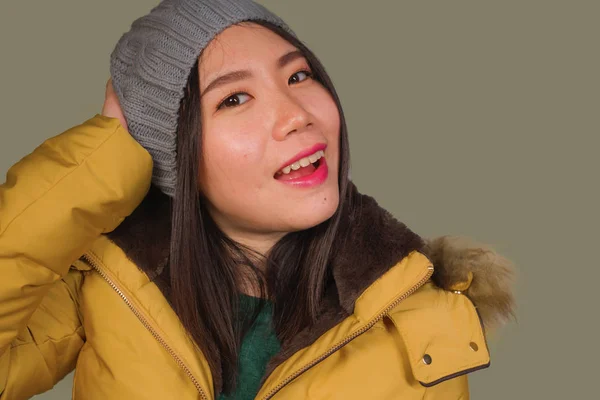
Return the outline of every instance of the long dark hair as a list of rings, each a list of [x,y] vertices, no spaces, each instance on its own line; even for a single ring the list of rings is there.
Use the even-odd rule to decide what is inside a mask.
[[[198,188],[198,168],[202,150],[198,63],[192,68],[180,107],[177,135],[177,163],[178,177],[175,196],[172,205],[172,227],[169,264],[171,292],[171,304],[187,331],[203,352],[213,373],[222,377],[223,392],[228,393],[234,389],[237,379],[238,359],[242,339],[259,312],[258,307],[248,319],[238,319],[239,303],[240,265],[249,270],[261,293],[274,303],[274,327],[281,344],[296,335],[299,331],[315,322],[325,289],[332,279],[330,266],[333,254],[333,241],[336,236],[343,208],[347,205],[349,158],[347,128],[340,102],[333,85],[323,66],[317,58],[300,40],[277,26],[261,21],[256,23],[269,28],[303,52],[313,72],[313,77],[327,89],[337,104],[341,121],[340,136],[339,187],[340,203],[336,212],[329,220],[307,230],[289,233],[276,243],[263,260],[257,253],[227,237],[218,227],[207,211],[206,202]],[[265,273],[258,266],[260,262]]]

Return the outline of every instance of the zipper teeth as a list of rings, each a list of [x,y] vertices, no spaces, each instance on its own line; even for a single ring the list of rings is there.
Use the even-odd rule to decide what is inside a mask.
[[[91,256],[85,253],[84,257],[90,264],[102,277],[122,299],[142,324],[165,349],[173,358],[181,369],[185,372],[192,382],[203,399],[208,400],[208,398],[201,386],[190,370],[181,359],[158,333],[148,322],[145,317],[141,314],[129,300],[127,297],[104,271],[99,266]]]
[[[368,330],[380,320],[395,307],[422,286],[433,275],[434,268],[430,266],[425,276],[416,284],[398,298],[384,310],[361,329],[355,332],[339,343],[322,355],[288,377],[267,394],[262,400],[269,400],[280,390],[294,379],[337,351],[356,338]]]

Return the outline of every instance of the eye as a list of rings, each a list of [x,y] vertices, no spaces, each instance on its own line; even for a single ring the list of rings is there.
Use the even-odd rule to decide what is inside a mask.
[[[288,82],[290,84],[298,83],[303,81],[313,76],[312,72],[311,72],[307,70],[303,70],[297,72],[291,76]]]
[[[247,94],[242,92],[238,92],[231,95],[226,98],[218,105],[217,109],[235,107],[245,103],[248,100],[242,100],[242,99],[251,97]]]

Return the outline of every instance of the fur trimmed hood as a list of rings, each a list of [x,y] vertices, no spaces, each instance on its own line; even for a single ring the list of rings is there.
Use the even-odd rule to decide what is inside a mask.
[[[321,314],[315,325],[308,327],[287,343],[282,343],[281,350],[269,363],[265,377],[279,365],[298,350],[313,343],[318,337],[353,313],[355,301],[371,284],[413,251],[419,251],[429,258],[434,266],[433,282],[443,289],[462,292],[470,298],[478,310],[486,331],[513,317],[514,300],[512,292],[513,270],[510,262],[490,248],[467,238],[451,236],[443,236],[431,239],[423,239],[377,204],[374,198],[360,193],[352,183],[349,187],[351,206],[347,215],[343,216],[338,235],[334,243],[335,253],[332,264],[332,269],[335,286],[326,289]],[[125,253],[161,290],[168,300],[169,296],[168,258],[170,234],[170,215],[171,199],[152,186],[144,201],[108,237],[120,247]],[[221,385],[221,376],[213,376],[217,387]]]
[[[513,295],[514,267],[511,262],[488,246],[465,237],[447,235],[427,240],[422,252],[431,260],[435,268],[435,272],[432,278],[436,285],[447,290],[463,292],[474,304],[477,308],[487,332],[498,327],[514,317],[515,300]]]
[[[512,290],[514,279],[514,268],[511,262],[488,246],[465,237],[447,235],[434,238],[421,238],[379,205],[372,197],[359,193],[355,185],[351,183],[349,188],[353,204],[352,211],[340,228],[341,232],[335,244],[338,249],[333,267],[340,305],[350,314],[355,301],[362,291],[411,251],[418,250],[430,259],[435,269],[432,279],[439,287],[447,290],[464,292],[476,305],[486,328],[494,328],[513,317],[515,303]],[[165,269],[168,259],[170,231],[170,199],[153,186],[141,205],[114,231],[108,234],[109,238],[122,248],[129,258],[154,281],[165,277],[160,275]]]

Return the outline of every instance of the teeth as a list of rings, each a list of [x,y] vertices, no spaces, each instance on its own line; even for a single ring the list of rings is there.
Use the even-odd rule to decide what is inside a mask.
[[[307,157],[305,157],[295,162],[290,165],[285,167],[277,173],[289,174],[293,170],[297,170],[301,168],[301,167],[305,167],[315,162],[325,155],[323,150],[320,150]]]

